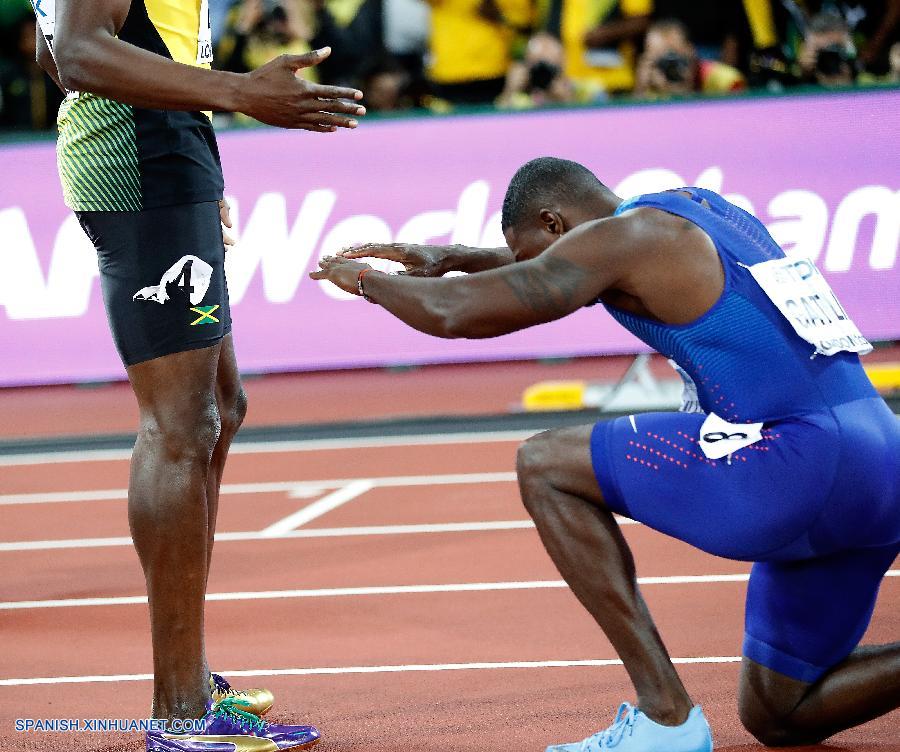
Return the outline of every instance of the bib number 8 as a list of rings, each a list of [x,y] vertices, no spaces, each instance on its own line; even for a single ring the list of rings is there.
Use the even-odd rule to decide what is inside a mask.
[[[743,440],[748,438],[748,434],[740,432],[734,433],[727,433],[720,431],[716,432],[711,432],[703,435],[701,439],[705,442],[713,443],[726,440]]]
[[[748,424],[732,424],[719,417],[714,413],[710,413],[700,428],[698,444],[701,450],[708,459],[719,459],[753,444],[762,439],[761,431],[763,426],[763,422]]]

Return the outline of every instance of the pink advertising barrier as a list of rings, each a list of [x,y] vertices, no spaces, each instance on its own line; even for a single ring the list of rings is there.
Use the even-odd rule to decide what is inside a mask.
[[[561,321],[490,341],[445,341],[421,335],[359,298],[349,299],[306,277],[320,256],[356,242],[394,241],[501,245],[498,213],[508,179],[528,158],[549,154],[582,161],[623,196],[683,185],[706,186],[755,211],[787,251],[814,257],[864,334],[873,339],[900,339],[900,281],[897,258],[900,235],[900,168],[895,127],[900,109],[900,91],[875,92],[526,113],[403,119],[364,123],[358,131],[327,136],[265,129],[222,133],[220,142],[228,193],[235,207],[239,245],[229,253],[228,272],[238,358],[244,371],[275,371],[638,352],[642,346],[597,306]],[[107,330],[93,250],[61,200],[52,142],[0,147],[0,385],[116,379],[125,376]]]

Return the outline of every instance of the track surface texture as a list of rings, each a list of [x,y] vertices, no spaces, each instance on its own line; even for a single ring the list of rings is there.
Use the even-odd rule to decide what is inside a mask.
[[[225,478],[207,616],[210,663],[241,685],[268,685],[277,695],[273,718],[315,723],[323,730],[322,752],[484,752],[542,751],[548,743],[578,739],[609,723],[616,705],[634,695],[609,643],[561,582],[522,509],[512,472],[519,435],[501,434],[245,445],[231,459]],[[16,456],[0,462],[0,633],[0,751],[140,750],[139,735],[16,733],[16,718],[143,718],[149,712],[151,656],[142,574],[128,538],[125,504],[128,460],[87,452],[78,457]],[[748,565],[710,557],[637,524],[622,528],[634,549],[645,597],[696,701],[704,705],[719,749],[739,752],[760,749],[738,723],[735,696]],[[895,712],[815,749],[900,751],[900,713]],[[900,633],[900,576],[886,578],[866,642],[895,641]]]

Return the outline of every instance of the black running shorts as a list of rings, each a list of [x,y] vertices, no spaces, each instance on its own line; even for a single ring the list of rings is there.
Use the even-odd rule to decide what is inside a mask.
[[[231,330],[230,309],[224,267],[225,256],[218,202],[204,202],[133,211],[76,212],[79,222],[97,250],[103,297],[114,342],[125,365],[129,366],[158,357],[213,345]]]

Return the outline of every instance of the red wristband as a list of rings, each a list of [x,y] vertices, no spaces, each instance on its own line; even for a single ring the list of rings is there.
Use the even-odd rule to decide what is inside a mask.
[[[357,281],[357,287],[359,295],[369,302],[374,302],[366,294],[363,287],[363,279],[366,274],[375,270],[371,268],[366,268],[361,270],[358,276]]]

